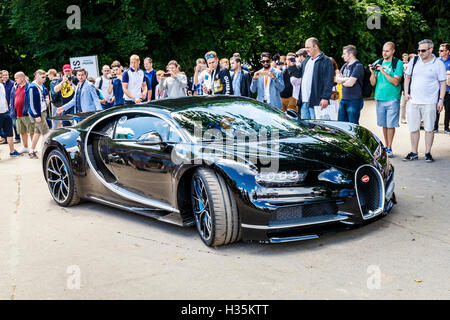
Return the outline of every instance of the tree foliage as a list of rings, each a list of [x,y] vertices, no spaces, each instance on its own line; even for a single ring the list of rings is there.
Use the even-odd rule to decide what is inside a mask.
[[[419,39],[430,38],[437,44],[448,41],[450,2],[443,0],[426,1],[418,0],[189,0],[144,1],[124,0],[67,1],[59,0],[13,0],[0,3],[0,15],[3,22],[0,26],[0,56],[2,67],[12,71],[22,70],[29,74],[38,68],[60,68],[71,56],[98,55],[100,64],[110,64],[114,59],[126,64],[131,54],[135,53],[143,57],[149,56],[153,58],[155,67],[162,68],[169,60],[176,59],[181,65],[183,70],[192,71],[195,60],[209,50],[215,50],[220,57],[228,57],[238,51],[245,60],[256,67],[262,51],[285,54],[300,49],[308,37],[314,36],[320,40],[321,48],[327,55],[332,56],[341,64],[342,47],[351,43],[357,46],[360,60],[368,63],[380,56],[383,42],[394,41],[397,45],[397,56],[404,52],[415,52]],[[68,30],[66,23],[68,18],[67,7],[74,4],[81,8],[81,30]],[[366,24],[369,14],[367,8],[374,5],[380,8],[381,28],[370,30]]]

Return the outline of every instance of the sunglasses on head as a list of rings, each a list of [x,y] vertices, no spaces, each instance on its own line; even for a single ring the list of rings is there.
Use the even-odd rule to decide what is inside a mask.
[[[214,58],[215,56],[212,54],[208,55],[206,55],[205,58],[206,59]]]
[[[264,64],[266,63],[270,63],[270,60],[261,60],[260,62]]]
[[[431,48],[427,48],[429,49],[418,49],[417,52],[420,53],[424,53]]]

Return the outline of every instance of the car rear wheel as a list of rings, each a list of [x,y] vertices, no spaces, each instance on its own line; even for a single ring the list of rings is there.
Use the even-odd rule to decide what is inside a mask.
[[[61,206],[65,207],[74,205],[80,202],[72,171],[66,156],[59,150],[55,149],[50,152],[45,160],[45,176],[51,194],[54,200]]]
[[[216,174],[213,170],[206,168],[200,168],[194,174],[192,178],[191,191],[193,211],[197,229],[204,243],[209,246],[216,246],[233,243],[240,240],[241,236],[241,228],[239,214],[234,199],[228,186],[220,175]]]

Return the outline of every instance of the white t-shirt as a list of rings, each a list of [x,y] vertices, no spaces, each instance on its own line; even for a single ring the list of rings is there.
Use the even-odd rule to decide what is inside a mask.
[[[209,90],[213,89],[212,88],[212,75],[209,74],[207,70],[205,70],[200,73],[198,78],[199,82],[202,86],[204,86]]]
[[[6,94],[4,85],[1,82],[0,87],[0,113],[4,113],[8,111],[6,105]]]
[[[41,104],[41,113],[47,110],[47,106],[45,101],[44,90],[43,92],[44,88],[42,84],[42,86],[39,86],[34,80],[33,82],[36,86],[38,90],[40,98]]]
[[[110,81],[110,79],[105,78],[102,76],[98,78],[97,78],[95,82],[95,87],[99,89],[101,92],[104,98],[108,103],[113,94],[108,94],[108,88]],[[100,86],[100,80],[103,79],[101,89]]]
[[[145,82],[145,76],[144,72],[140,69],[139,68],[135,71],[131,67],[125,71],[122,76],[122,83],[128,83],[128,90],[135,99],[140,98],[142,94],[142,83]],[[129,101],[133,100],[124,93],[124,100]]]
[[[415,104],[437,104],[440,87],[440,81],[446,81],[446,69],[444,63],[438,59],[433,54],[433,58],[425,64],[420,57],[419,57],[415,65],[411,79],[411,88],[410,90],[411,102]],[[411,76],[411,71],[414,62],[410,61],[406,74]]]
[[[207,74],[207,70],[205,70],[201,71],[198,75],[198,82],[201,86],[202,85],[205,79],[205,75]]]
[[[300,88],[302,80],[302,78],[290,77],[290,81],[293,87],[293,91],[292,96],[293,97],[298,100]]]
[[[307,62],[304,70],[301,85],[302,98],[302,102],[309,102],[309,99],[311,94],[312,80],[313,76],[314,66],[316,59],[310,58]],[[308,107],[312,107],[314,106],[310,106]]]

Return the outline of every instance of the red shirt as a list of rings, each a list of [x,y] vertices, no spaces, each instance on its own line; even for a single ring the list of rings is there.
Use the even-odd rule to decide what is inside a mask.
[[[16,111],[16,118],[23,117],[23,109],[25,98],[25,85],[23,86],[17,86],[15,93],[14,104]]]

